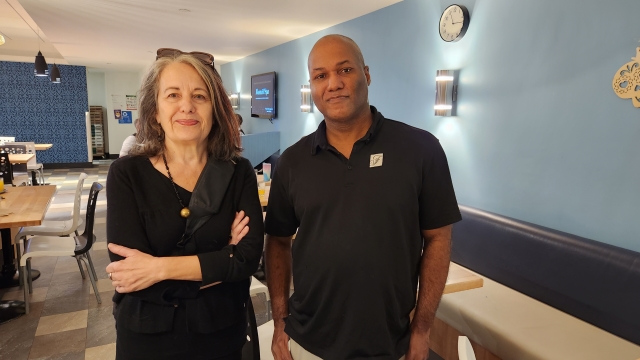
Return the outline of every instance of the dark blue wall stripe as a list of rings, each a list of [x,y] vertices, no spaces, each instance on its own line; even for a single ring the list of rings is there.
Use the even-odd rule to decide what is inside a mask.
[[[15,136],[17,141],[32,141],[38,143],[52,143],[53,147],[46,151],[39,151],[36,156],[39,163],[64,163],[87,162],[85,113],[88,109],[86,70],[85,66],[58,65],[61,74],[62,82],[58,84],[51,83],[48,77],[34,77],[34,63],[29,63],[0,61],[0,136]],[[52,64],[48,67],[51,71]]]

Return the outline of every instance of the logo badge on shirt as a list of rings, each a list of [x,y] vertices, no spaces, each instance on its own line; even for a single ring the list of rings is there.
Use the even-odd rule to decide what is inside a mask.
[[[381,153],[377,154],[374,154],[370,155],[370,168],[374,167],[378,167],[382,166],[383,162],[383,154]]]

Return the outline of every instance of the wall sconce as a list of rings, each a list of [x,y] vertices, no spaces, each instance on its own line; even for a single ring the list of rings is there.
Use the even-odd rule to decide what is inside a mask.
[[[311,99],[310,86],[308,85],[302,85],[301,88],[301,104],[300,109],[301,107],[301,112],[307,112],[307,113],[312,111],[312,103]]]
[[[436,81],[436,94],[434,110],[436,116],[456,116],[457,93],[458,87],[458,71],[452,70],[437,70]]]
[[[237,109],[239,108],[240,94],[238,93],[231,93],[229,96],[230,101],[233,109]]]

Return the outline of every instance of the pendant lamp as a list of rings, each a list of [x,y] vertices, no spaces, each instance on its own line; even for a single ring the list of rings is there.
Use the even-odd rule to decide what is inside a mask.
[[[48,66],[43,55],[42,54],[40,50],[35,58],[35,68],[34,70],[35,76],[47,76],[49,75]]]
[[[52,83],[60,83],[61,81],[60,73],[59,69],[55,63],[54,64],[52,68],[50,78]]]

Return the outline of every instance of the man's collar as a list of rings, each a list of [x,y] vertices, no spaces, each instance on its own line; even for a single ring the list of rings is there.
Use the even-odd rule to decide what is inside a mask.
[[[313,137],[312,147],[311,152],[312,156],[316,154],[318,148],[325,150],[329,147],[326,134],[326,123],[324,119],[319,125]],[[360,139],[357,141],[364,141],[368,143],[373,137],[377,132],[382,125],[384,119],[383,115],[379,112],[377,110],[374,106],[369,106],[372,114],[372,123],[366,134]]]

